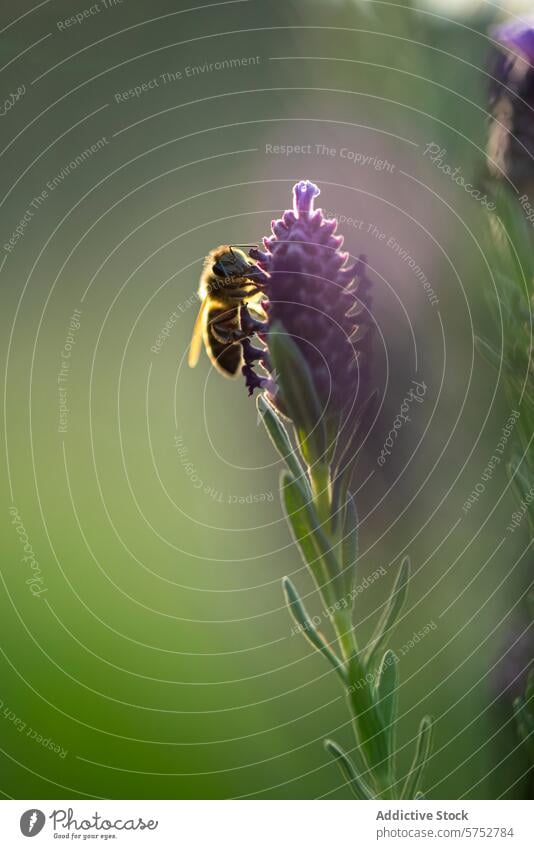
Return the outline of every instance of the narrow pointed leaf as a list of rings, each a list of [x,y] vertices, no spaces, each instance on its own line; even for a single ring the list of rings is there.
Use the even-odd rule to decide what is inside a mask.
[[[432,732],[432,721],[429,716],[425,716],[421,721],[414,759],[406,780],[401,797],[403,799],[414,799],[420,790],[426,764],[430,755]]]
[[[310,526],[308,505],[309,501],[299,484],[289,472],[283,472],[281,478],[282,497],[287,517],[295,539],[298,545],[305,564],[310,568],[320,591],[324,591],[328,584],[329,578],[323,564],[312,534],[312,527]]]
[[[336,596],[343,595],[339,585],[340,579],[340,568],[332,544],[319,524],[314,507],[301,486],[289,472],[283,472],[282,477],[282,489],[285,508],[296,539],[301,547],[305,559],[312,570],[320,589],[324,594],[329,605],[336,601]]]
[[[489,364],[499,371],[502,368],[513,374],[513,368],[510,362],[506,359],[502,353],[497,351],[490,343],[480,337],[476,336],[474,341],[479,352]]]
[[[394,731],[397,709],[398,667],[398,659],[394,652],[388,649],[385,653],[382,659],[379,670],[376,687],[376,697],[385,727],[388,731],[392,744],[389,751],[394,752]]]
[[[259,395],[257,401],[257,408],[272,442],[282,458],[296,479],[300,481],[307,486],[308,484],[305,472],[297,458],[295,450],[292,445],[286,429],[278,414],[264,397],[265,396]]]
[[[349,492],[344,513],[342,531],[341,556],[343,579],[347,600],[351,608],[353,606],[352,591],[357,564],[358,556],[358,519],[355,501],[352,495]]]
[[[369,665],[379,651],[384,645],[389,638],[392,628],[396,622],[400,614],[406,599],[410,569],[409,558],[405,557],[402,562],[389,599],[387,603],[384,611],[370,640],[370,646],[366,656],[366,664]]]
[[[497,213],[506,236],[511,263],[515,269],[518,280],[524,285],[525,270],[531,268],[532,258],[532,246],[529,229],[525,217],[520,211],[516,198],[512,198],[511,193],[503,191],[496,196],[497,206]]]
[[[300,449],[307,464],[311,467],[326,456],[327,448],[326,430],[322,411],[308,366],[297,345],[280,324],[275,324],[269,334],[269,346],[283,405],[295,427]]]
[[[326,750],[336,761],[341,771],[353,794],[357,799],[364,800],[368,800],[374,798],[370,789],[359,775],[355,767],[350,758],[339,745],[333,741],[328,739],[324,744]]]
[[[347,678],[345,669],[341,661],[330,647],[321,633],[315,626],[305,608],[292,581],[286,576],[282,582],[288,606],[295,621],[303,634],[313,647],[320,651],[329,661],[340,676],[344,684],[347,685]]]

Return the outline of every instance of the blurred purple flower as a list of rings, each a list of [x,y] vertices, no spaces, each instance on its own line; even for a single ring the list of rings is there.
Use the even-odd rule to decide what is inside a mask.
[[[503,45],[508,48],[521,52],[526,59],[531,62],[534,60],[534,17],[527,17],[522,19],[515,19],[499,26],[495,27],[492,31],[493,37]]]
[[[534,17],[507,23],[493,29],[491,34],[499,45],[494,54],[491,71],[490,106],[493,118],[490,128],[487,152],[489,169],[493,175],[499,178],[508,177],[520,193],[530,193],[534,186]]]
[[[250,254],[270,276],[266,286],[268,322],[258,333],[269,349],[271,331],[287,333],[297,345],[308,367],[321,406],[329,418],[344,419],[356,406],[360,406],[370,394],[369,375],[372,319],[370,311],[371,300],[364,256],[347,266],[348,254],[340,251],[344,237],[335,235],[337,220],[326,219],[320,209],[314,210],[314,200],[319,193],[319,188],[306,179],[293,187],[293,209],[285,211],[281,218],[272,222],[272,236],[264,239],[265,252],[253,249]],[[263,359],[264,365],[269,365],[269,357],[260,357],[257,349],[245,343],[244,352],[246,364],[243,369],[250,393],[256,386],[276,393],[276,387],[251,370],[254,359]]]

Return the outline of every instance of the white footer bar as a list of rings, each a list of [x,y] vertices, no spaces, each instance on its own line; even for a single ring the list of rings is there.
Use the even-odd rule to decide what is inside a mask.
[[[30,846],[35,848],[68,845],[134,847],[197,847],[209,849],[293,849],[338,846],[366,849],[371,846],[384,847],[475,847],[479,846],[524,849],[534,847],[534,833],[531,803],[518,801],[433,801],[407,802],[307,801],[41,801],[0,801],[0,844],[5,847]]]

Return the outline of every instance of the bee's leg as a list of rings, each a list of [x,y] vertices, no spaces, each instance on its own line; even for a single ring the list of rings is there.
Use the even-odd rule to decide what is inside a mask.
[[[241,329],[239,321],[239,308],[233,308],[226,313],[220,316],[215,320],[211,322],[211,329],[214,336],[221,344],[226,345],[238,342],[245,338],[248,334]]]
[[[256,361],[261,361],[267,353],[265,349],[254,346],[248,337],[246,337],[241,342],[244,359],[247,364],[251,364]]]
[[[240,301],[244,298],[248,297],[257,293],[257,292],[249,287],[245,287],[243,288],[232,288],[231,293],[231,298],[236,301]]]
[[[238,327],[234,323],[227,325],[218,323],[211,325],[214,337],[222,344],[226,345],[241,342],[247,339],[251,334],[243,329]]]
[[[213,335],[218,342],[224,345],[228,345],[240,341],[243,336],[242,331],[229,328],[228,329],[223,327],[220,325],[212,325],[212,329]]]
[[[246,303],[242,303],[240,310],[240,319],[241,327],[247,337],[255,333],[260,334],[266,332],[268,327],[268,323],[257,320],[252,317]]]
[[[250,365],[258,360],[264,368],[270,372],[272,370],[272,366],[269,354],[267,350],[253,345],[248,337],[241,341],[244,360],[247,365]]]
[[[270,258],[270,254],[260,250],[257,246],[253,246],[249,252],[249,256],[254,260],[268,264]]]
[[[232,300],[239,300],[256,295],[263,291],[265,287],[265,285],[254,280],[251,283],[247,284],[241,288],[232,288],[230,293]]]
[[[264,291],[266,287],[266,282],[260,282],[254,278],[255,279],[251,278],[251,283],[254,288],[249,288],[243,294],[243,298],[247,295],[255,295],[260,293]]]
[[[242,371],[248,391],[249,396],[253,394],[254,389],[263,389],[274,395],[277,390],[275,381],[271,378],[272,364],[267,350],[253,345],[250,339],[246,338],[241,343],[243,354],[244,363]],[[258,360],[262,367],[268,372],[268,376],[257,375],[252,366]]]
[[[269,276],[260,266],[256,265],[250,265],[246,276],[255,282],[259,286],[265,286],[269,280]]]
[[[252,395],[254,389],[265,390],[274,396],[277,390],[276,383],[269,377],[262,377],[256,374],[256,373],[250,365],[246,364],[242,366],[242,371],[248,391],[248,396]]]

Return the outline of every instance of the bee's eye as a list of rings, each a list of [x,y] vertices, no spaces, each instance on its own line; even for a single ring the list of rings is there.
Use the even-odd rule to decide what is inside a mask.
[[[212,269],[213,273],[219,276],[225,276],[225,269],[222,263],[220,262],[216,262],[212,267]]]

